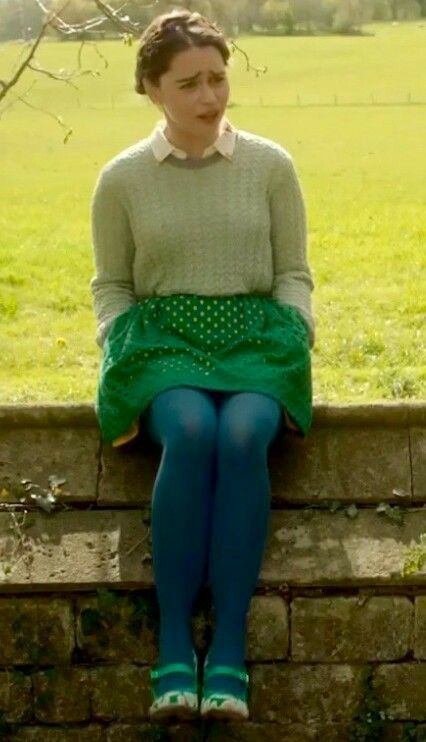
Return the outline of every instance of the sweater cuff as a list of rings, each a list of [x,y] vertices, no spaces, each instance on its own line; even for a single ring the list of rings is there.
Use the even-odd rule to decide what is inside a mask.
[[[104,345],[106,337],[108,334],[111,328],[115,318],[105,321],[99,325],[96,334],[96,342],[98,346],[102,349]]]

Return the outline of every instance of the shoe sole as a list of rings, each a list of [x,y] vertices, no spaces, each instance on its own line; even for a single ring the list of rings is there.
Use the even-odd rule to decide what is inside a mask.
[[[202,719],[206,719],[223,720],[221,721],[228,720],[238,722],[242,722],[247,720],[249,716],[243,716],[237,712],[215,709],[211,709],[201,715]]]
[[[223,705],[220,707],[209,707],[205,709],[201,709],[200,714],[201,718],[206,719],[224,720],[239,721],[246,721],[249,717],[248,709],[246,713],[240,712],[233,708]]]
[[[190,720],[198,717],[199,711],[198,707],[199,703],[196,695],[192,693],[184,693],[168,692],[171,696],[176,695],[180,696],[179,702],[165,702],[167,700],[167,694],[164,694],[163,702],[156,706],[156,701],[152,703],[149,709],[148,714],[151,721],[162,720],[173,717],[179,720]],[[157,701],[158,702],[161,697]]]

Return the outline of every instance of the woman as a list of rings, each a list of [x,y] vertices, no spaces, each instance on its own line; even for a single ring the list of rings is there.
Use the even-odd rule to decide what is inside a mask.
[[[153,570],[160,608],[159,662],[151,673],[152,693],[151,718],[206,716],[247,719],[248,675],[244,666],[246,618],[257,581],[267,537],[270,492],[267,451],[282,424],[304,439],[312,423],[311,354],[315,332],[310,295],[314,286],[306,255],[306,224],[304,200],[291,155],[279,143],[235,127],[225,115],[229,94],[227,68],[230,52],[221,29],[197,13],[176,10],[155,18],[141,36],[137,59],[135,91],[148,97],[164,114],[150,135],[119,153],[101,169],[92,199],[92,231],[96,273],[91,282],[98,325],[96,339],[103,351],[96,404],[103,439],[118,447],[138,434],[141,424],[163,451],[152,497]],[[215,633],[205,661],[201,705],[197,696],[197,657],[192,644],[191,619],[194,598],[207,576],[211,588],[215,611]]]

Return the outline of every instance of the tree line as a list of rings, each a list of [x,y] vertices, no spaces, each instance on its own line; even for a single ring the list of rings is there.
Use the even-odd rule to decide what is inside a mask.
[[[231,38],[243,34],[265,33],[287,35],[333,33],[342,34],[361,33],[363,24],[376,20],[400,21],[417,19],[426,17],[426,0],[232,0],[186,0],[171,2],[167,0],[157,0],[147,7],[146,0],[129,0],[124,11],[133,22],[140,24],[141,31],[158,14],[176,8],[186,8],[192,11],[197,11],[217,22]],[[0,0],[0,41],[34,38],[40,30],[43,19],[43,11],[37,0]],[[71,0],[60,15],[66,23],[75,24],[84,23],[97,15],[97,8],[94,0]],[[72,39],[93,39],[112,38],[119,35],[113,22],[106,19],[101,28],[83,29],[80,35],[72,34]],[[64,6],[63,0],[46,0],[43,7],[56,11]],[[67,37],[57,33],[54,28],[49,28],[47,36],[56,37],[64,41]],[[112,9],[122,6],[121,1],[114,0],[109,4]]]

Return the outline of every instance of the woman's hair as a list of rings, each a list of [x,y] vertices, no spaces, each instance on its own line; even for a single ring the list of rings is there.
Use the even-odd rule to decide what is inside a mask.
[[[168,71],[172,59],[175,54],[186,49],[193,47],[215,46],[221,54],[226,65],[231,54],[224,34],[217,25],[197,12],[176,9],[160,15],[153,19],[140,37],[135,75],[135,91],[140,94],[146,94],[143,82],[143,77],[148,78],[153,84],[157,85],[162,74]]]

